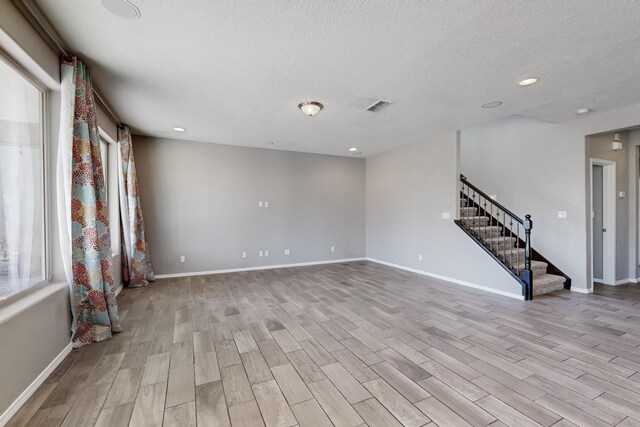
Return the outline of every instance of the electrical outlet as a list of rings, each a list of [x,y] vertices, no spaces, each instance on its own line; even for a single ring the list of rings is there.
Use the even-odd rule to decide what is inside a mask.
[[[267,208],[269,207],[269,202],[267,201],[264,202],[264,207]]]
[[[423,260],[423,256],[424,255],[420,254],[418,256],[418,261],[422,261]]]
[[[290,255],[290,249],[284,249],[284,255]]]
[[[269,251],[267,250],[264,251],[264,256],[267,257],[269,256]]]
[[[258,202],[258,207],[261,208],[263,207],[263,202],[261,201]]]
[[[331,252],[335,252],[335,247],[333,246],[331,246]]]
[[[247,256],[246,251],[243,251],[242,254],[242,258],[246,258]]]
[[[450,219],[450,212],[442,212],[442,219]]]
[[[261,251],[263,250],[259,251],[259,257],[263,257],[263,251]]]
[[[180,257],[180,262],[183,263],[186,261],[186,257],[183,255],[181,256]]]

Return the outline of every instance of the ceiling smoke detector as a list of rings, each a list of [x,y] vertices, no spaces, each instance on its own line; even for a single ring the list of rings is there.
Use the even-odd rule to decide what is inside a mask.
[[[500,101],[490,101],[492,102],[488,102],[481,105],[481,108],[487,109],[494,108],[498,107],[502,105],[502,102]]]
[[[370,111],[376,113],[390,105],[391,105],[391,102],[383,101],[384,100],[379,100],[374,103],[366,108],[365,109],[366,111]]]

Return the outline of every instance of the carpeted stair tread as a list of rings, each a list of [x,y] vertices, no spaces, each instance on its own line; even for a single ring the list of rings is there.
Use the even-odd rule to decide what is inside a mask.
[[[475,207],[466,207],[466,206],[460,208],[460,212],[461,216],[470,216],[477,215],[477,208]]]
[[[485,216],[461,216],[460,219],[462,222],[466,224],[479,225],[487,224],[489,222],[489,218]]]
[[[534,276],[535,277],[547,274],[547,269],[548,265],[546,262],[531,260],[531,269]],[[521,272],[524,270],[525,264],[524,260],[521,258],[519,263],[513,263],[512,268],[517,269]]]
[[[501,248],[494,251],[500,258],[513,261],[514,263],[519,259],[524,259],[525,253],[525,248],[507,247],[509,248]]]
[[[487,246],[493,246],[491,247],[499,246],[503,246],[508,245],[508,247],[514,246],[516,242],[516,238],[509,236],[497,236],[493,237],[484,238],[483,240]]]
[[[564,289],[565,277],[557,275],[549,274],[545,274],[534,277],[533,284],[533,292],[534,296],[556,291]]]

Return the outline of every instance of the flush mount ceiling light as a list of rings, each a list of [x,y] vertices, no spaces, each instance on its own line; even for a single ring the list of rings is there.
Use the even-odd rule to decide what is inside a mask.
[[[184,132],[185,130],[185,128],[181,127],[175,127],[172,129],[176,132]]]
[[[500,101],[491,101],[493,102],[488,102],[484,104],[481,105],[481,108],[487,109],[494,108],[498,107],[502,105],[502,102]]]
[[[535,77],[530,77],[522,80],[518,83],[520,87],[521,86],[528,86],[534,84],[539,81],[539,78]]]
[[[591,110],[588,108],[581,108],[576,111],[576,114],[580,115],[589,113]]]
[[[351,152],[356,152],[359,150],[355,147],[353,147],[348,150]]]
[[[298,107],[305,115],[309,116],[313,116],[323,109],[323,105],[321,103],[314,101],[306,101],[308,102],[303,102],[298,105]]]
[[[140,11],[134,4],[127,0],[102,0],[102,4],[105,9],[117,16],[127,19],[131,19],[131,20],[140,18]]]

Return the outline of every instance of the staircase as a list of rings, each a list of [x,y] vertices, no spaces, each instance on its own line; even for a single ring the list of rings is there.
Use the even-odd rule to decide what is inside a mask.
[[[539,295],[570,288],[572,280],[531,247],[530,242],[531,237],[532,223],[530,215],[525,215],[525,220],[521,219],[466,180],[461,174],[460,183],[460,214],[456,224],[460,227],[520,283],[523,295],[527,301]]]

